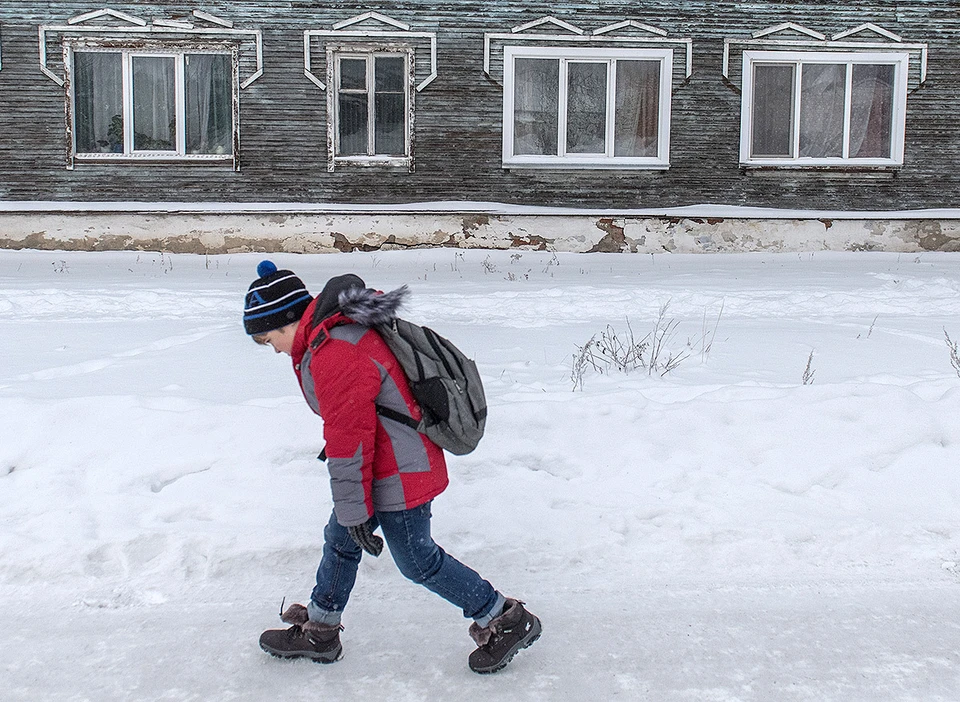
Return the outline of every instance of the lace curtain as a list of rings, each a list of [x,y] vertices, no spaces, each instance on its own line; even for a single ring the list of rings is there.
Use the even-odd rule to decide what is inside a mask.
[[[848,158],[891,158],[891,148],[895,67],[890,64],[840,64],[806,63],[801,66],[800,84],[799,149],[797,156],[804,158],[842,158],[844,154],[844,118],[847,93],[847,71],[852,70],[848,151]],[[795,64],[761,64],[754,67],[754,94],[751,157],[794,158],[794,117]]]
[[[225,54],[189,54],[184,57],[185,85],[185,120],[186,154],[228,154],[232,152],[232,56]]]
[[[77,153],[123,153],[122,84],[122,57],[120,53],[96,52],[75,52],[74,57],[73,88],[75,97],[74,106],[74,130]]]
[[[571,61],[567,63],[567,84],[565,153],[606,155],[610,139],[607,133],[608,109],[614,109],[613,155],[617,157],[654,157],[658,155],[659,137],[660,63],[656,61],[618,60],[612,62]],[[559,155],[559,128],[560,102],[559,89],[560,61],[556,59],[536,59],[518,58],[515,63],[514,80],[514,155]],[[611,79],[611,67],[615,69],[616,89],[612,106],[608,104],[608,83]]]

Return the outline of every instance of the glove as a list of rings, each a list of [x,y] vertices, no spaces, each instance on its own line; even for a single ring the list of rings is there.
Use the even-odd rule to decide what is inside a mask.
[[[348,533],[356,544],[364,551],[378,558],[383,549],[384,543],[382,538],[374,534],[371,525],[371,519],[366,522],[355,526],[347,527]]]

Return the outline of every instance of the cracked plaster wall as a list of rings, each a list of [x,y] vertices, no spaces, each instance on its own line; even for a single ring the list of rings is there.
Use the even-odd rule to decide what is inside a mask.
[[[307,253],[445,246],[462,248],[529,249],[571,252],[693,253],[712,252],[855,250],[906,252],[933,251],[960,251],[960,220],[856,220],[634,217],[562,215],[410,214],[214,213],[5,213],[0,216],[0,248],[56,250],[156,250],[187,253],[284,252]]]

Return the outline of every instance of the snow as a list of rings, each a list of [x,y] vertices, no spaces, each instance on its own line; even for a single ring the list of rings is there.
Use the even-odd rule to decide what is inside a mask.
[[[638,217],[707,218],[798,220],[960,220],[960,208],[937,208],[902,210],[815,210],[731,205],[719,203],[705,203],[673,207],[609,208],[558,207],[512,204],[490,201],[428,201],[390,204],[277,202],[119,201],[28,201],[0,200],[0,213],[26,213],[56,214],[65,213],[138,212],[217,214],[275,213],[280,214],[419,214],[430,213],[510,215],[603,216]]]
[[[366,558],[344,622],[345,659],[331,666],[273,660],[256,646],[261,630],[279,625],[280,600],[307,601],[331,504],[325,469],[317,460],[322,426],[300,397],[288,360],[248,341],[240,325],[240,307],[261,256],[0,251],[0,334],[5,339],[0,387],[0,694],[4,700],[544,700],[853,700],[960,700],[960,384],[943,334],[960,341],[960,271],[956,254],[821,253],[812,254],[630,255],[440,249],[310,256],[275,254],[270,259],[297,272],[315,293],[330,275],[353,271],[381,290],[409,283],[413,294],[406,316],[449,336],[479,361],[490,405],[487,435],[474,454],[450,458],[451,486],[433,506],[437,542],[543,618],[544,637],[495,677],[469,672],[467,623],[453,606],[403,579],[389,557]],[[609,326],[620,339],[645,335],[662,315],[678,324],[666,350],[689,355],[667,374],[587,370],[577,391],[571,378],[576,350]]]

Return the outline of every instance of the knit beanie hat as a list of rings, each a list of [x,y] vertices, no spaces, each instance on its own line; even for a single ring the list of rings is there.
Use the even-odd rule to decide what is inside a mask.
[[[300,320],[312,299],[303,282],[295,274],[288,270],[278,270],[275,264],[268,260],[263,260],[257,267],[258,279],[251,284],[246,294],[243,318],[245,330],[248,335],[262,334],[285,326]]]

